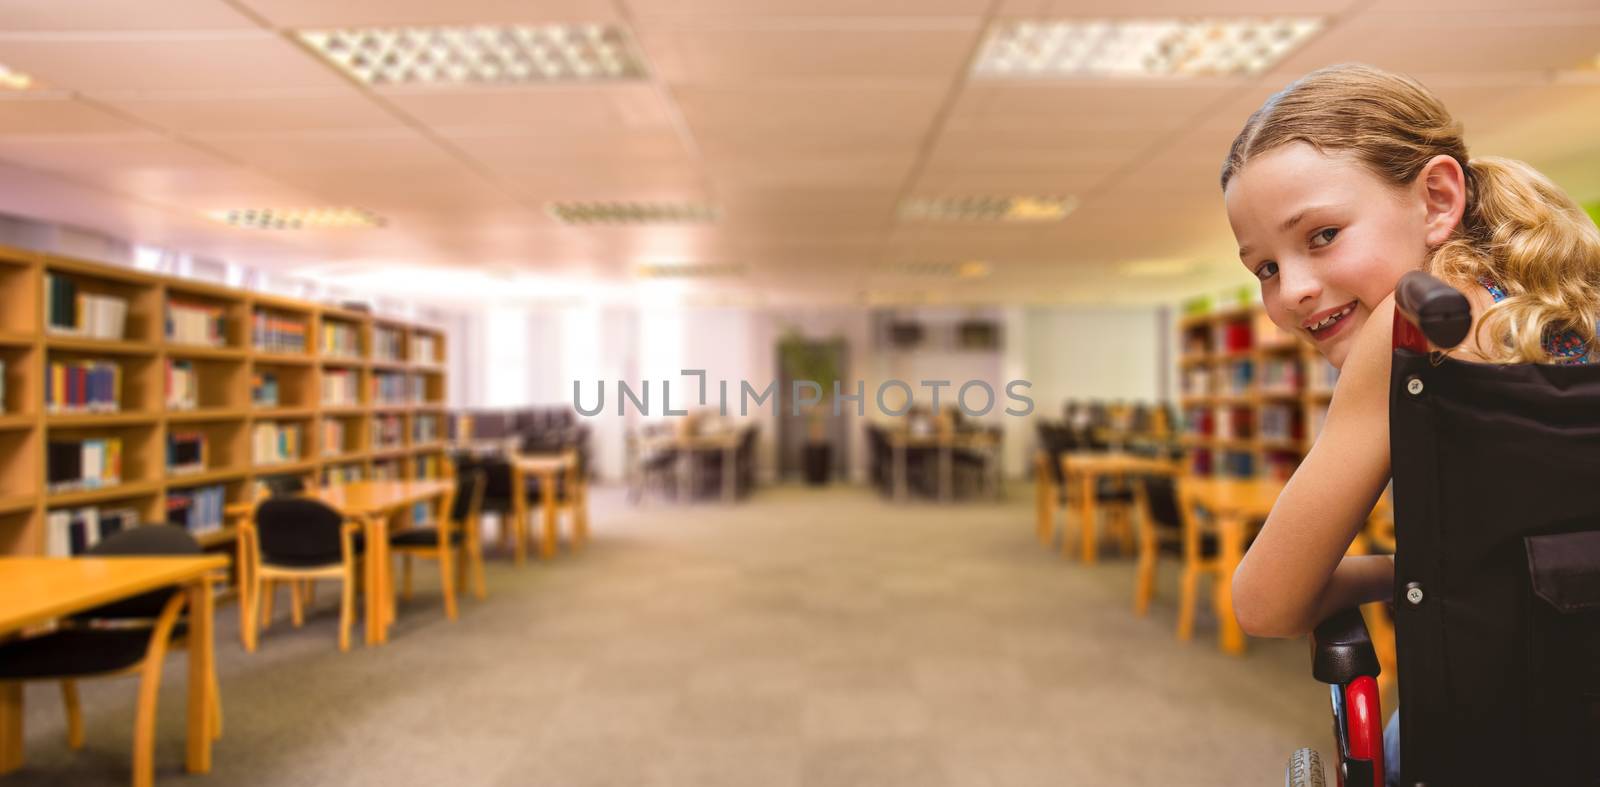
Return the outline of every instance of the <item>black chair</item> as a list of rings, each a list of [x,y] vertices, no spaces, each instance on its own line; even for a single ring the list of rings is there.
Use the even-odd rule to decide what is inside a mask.
[[[441,590],[448,620],[457,619],[456,592],[465,589],[469,572],[473,577],[474,596],[481,600],[487,596],[482,558],[480,513],[486,484],[484,470],[474,467],[457,474],[457,485],[445,514],[446,520],[437,525],[410,528],[394,534],[390,538],[391,550],[403,558],[402,597],[409,600],[412,594],[413,559],[418,558],[439,560],[441,574]]]
[[[1220,574],[1219,543],[1215,533],[1200,529],[1199,514],[1181,495],[1181,479],[1172,474],[1147,474],[1136,479],[1134,484],[1139,513],[1138,566],[1136,574],[1135,611],[1138,616],[1146,615],[1155,590],[1160,557],[1164,555],[1175,556],[1184,561],[1180,590],[1177,636],[1183,641],[1191,640],[1198,601],[1198,586],[1201,576]]]
[[[1455,347],[1471,326],[1467,299],[1436,279],[1415,271],[1400,280],[1391,377],[1390,434],[1396,541],[1394,603],[1399,675],[1401,784],[1589,786],[1600,781],[1593,753],[1600,738],[1600,497],[1593,490],[1600,473],[1600,366],[1490,365],[1436,357],[1427,346]],[[1350,784],[1383,784],[1381,715],[1375,682],[1379,667],[1358,611],[1351,610],[1323,624],[1314,635],[1314,676],[1332,685],[1340,768]],[[1303,749],[1295,759],[1308,774],[1316,759]]]
[[[178,588],[163,588],[74,615],[47,633],[0,644],[0,682],[60,681],[66,710],[69,747],[82,748],[84,733],[76,679],[140,675],[133,744],[133,785],[152,785],[154,778],[154,745],[159,689],[166,654],[170,647],[187,648],[185,623],[180,619],[188,595]],[[86,556],[196,556],[202,554],[201,546],[182,528],[166,525],[146,525],[126,529],[106,538],[87,551]],[[207,702],[212,703],[212,737],[220,737],[222,720],[220,695],[214,672],[209,681]]]
[[[305,582],[331,578],[342,582],[339,642],[340,651],[348,651],[350,626],[354,616],[354,599],[361,572],[359,559],[365,547],[361,523],[347,520],[341,513],[316,499],[287,497],[266,499],[257,504],[253,521],[246,521],[239,537],[248,541],[250,587],[246,601],[245,649],[254,652],[259,634],[269,628],[277,581],[286,581],[291,591],[291,622],[296,627],[302,626]]]
[[[273,475],[262,478],[261,482],[266,489],[269,497],[285,497],[305,493],[307,486],[304,477],[299,475]]]

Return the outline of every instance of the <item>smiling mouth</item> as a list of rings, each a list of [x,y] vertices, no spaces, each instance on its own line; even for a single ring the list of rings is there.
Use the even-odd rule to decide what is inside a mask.
[[[1336,330],[1346,318],[1354,312],[1358,304],[1355,300],[1314,323],[1303,326],[1311,335],[1315,339],[1320,339]]]

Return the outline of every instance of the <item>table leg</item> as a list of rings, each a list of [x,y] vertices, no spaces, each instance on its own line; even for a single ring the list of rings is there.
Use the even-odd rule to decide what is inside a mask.
[[[549,559],[555,555],[558,534],[555,489],[556,478],[553,472],[541,473],[541,498],[543,513],[543,536],[540,546],[540,558]]]
[[[951,497],[951,493],[953,470],[953,451],[949,443],[940,445],[939,452],[940,462],[939,495],[940,501],[947,502]]]
[[[1041,454],[1035,463],[1036,512],[1036,535],[1042,545],[1049,546],[1054,527],[1054,507],[1052,498],[1056,495],[1047,465],[1048,458]]]
[[[1242,559],[1244,543],[1244,522],[1238,517],[1232,514],[1219,516],[1220,564],[1214,597],[1219,625],[1219,644],[1224,652],[1235,655],[1242,655],[1246,648],[1245,636],[1234,614],[1231,589],[1233,575]]]
[[[907,469],[906,448],[904,444],[894,445],[894,496],[897,501],[904,501],[907,496]]]
[[[734,473],[735,463],[734,459],[735,449],[731,447],[723,449],[722,465],[723,481],[723,497],[725,502],[732,503],[736,497],[736,491]]]
[[[679,482],[680,502],[686,503],[692,501],[693,486],[691,475],[696,464],[693,451],[685,447],[679,450],[678,460],[680,465]]]
[[[573,476],[574,481],[571,488],[576,496],[574,500],[575,522],[575,548],[580,548],[586,544],[588,539],[588,519],[587,480],[583,478],[581,473],[574,471]]]
[[[375,646],[383,642],[387,614],[383,600],[386,584],[385,579],[387,572],[387,551],[383,548],[385,539],[381,516],[366,518],[365,525],[366,540],[365,621],[366,645]]]
[[[0,774],[8,773],[21,768],[24,763],[24,738],[23,734],[24,716],[24,704],[23,685],[18,682],[0,683]]]
[[[210,677],[214,674],[213,595],[210,579],[202,578],[190,585],[187,641],[188,645],[188,717],[186,770],[191,773],[208,773],[211,769],[211,747],[214,725],[211,715],[216,705],[211,694],[215,687]]]
[[[1097,562],[1098,552],[1098,502],[1096,498],[1097,474],[1083,471],[1080,475],[1081,484],[1080,495],[1080,534],[1081,558],[1085,564],[1093,564]]]
[[[525,473],[519,465],[513,464],[512,480],[513,496],[512,510],[509,515],[509,521],[503,523],[502,529],[508,532],[512,544],[514,564],[520,566],[524,564],[526,557],[526,525],[528,518],[526,495]]]
[[[235,574],[238,585],[238,600],[240,616],[240,639],[247,650],[251,648],[249,638],[253,624],[252,613],[254,609],[253,582],[250,571],[252,557],[250,551],[248,539],[241,534],[236,537],[236,548],[237,552]]]

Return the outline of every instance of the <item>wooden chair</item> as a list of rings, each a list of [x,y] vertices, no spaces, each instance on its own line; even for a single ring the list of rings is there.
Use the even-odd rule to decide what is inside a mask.
[[[253,653],[260,633],[269,628],[277,581],[287,581],[291,591],[291,623],[296,627],[303,625],[305,580],[338,579],[342,584],[339,643],[340,651],[348,651],[355,603],[354,599],[360,576],[360,556],[365,548],[361,523],[347,520],[339,512],[315,499],[286,497],[263,500],[256,506],[254,520],[244,522],[239,537],[250,545],[244,551],[251,563],[246,573],[250,581],[245,628],[245,648]]]
[[[133,787],[150,787],[154,780],[154,745],[160,684],[166,655],[170,648],[188,649],[187,626],[180,618],[188,597],[182,589],[166,588],[101,606],[68,619],[47,633],[0,644],[0,682],[60,681],[65,710],[69,747],[79,750],[84,744],[83,721],[76,680],[139,674],[140,682],[135,717],[132,772]],[[203,549],[184,529],[165,525],[147,525],[124,530],[103,540],[86,554],[94,556],[124,555],[159,556],[201,555]],[[222,731],[221,699],[214,670],[209,678],[206,701],[212,704],[212,738],[220,738]],[[208,593],[212,579],[205,580]]]
[[[1202,575],[1216,576],[1221,570],[1218,544],[1214,534],[1202,530],[1191,503],[1183,493],[1181,480],[1177,475],[1152,474],[1144,476],[1135,486],[1136,498],[1140,514],[1138,563],[1134,607],[1137,615],[1146,615],[1155,591],[1159,559],[1162,554],[1175,554],[1183,559],[1183,570],[1180,589],[1177,637],[1185,641],[1192,639],[1195,614],[1198,601],[1198,584]]]
[[[553,515],[558,518],[567,516],[572,529],[574,546],[580,546],[586,537],[588,526],[587,484],[584,471],[574,449],[567,449],[566,453],[573,459],[566,471],[556,478]],[[530,474],[525,477],[523,493],[527,504],[528,518],[544,517],[542,480],[537,476]],[[525,522],[523,529],[524,536],[531,528],[532,522]],[[557,544],[552,544],[543,554],[552,554]],[[555,527],[552,536],[559,532],[559,527]]]
[[[391,551],[403,557],[402,597],[408,600],[412,597],[413,558],[438,559],[441,573],[441,588],[447,616],[451,621],[457,618],[456,591],[465,590],[468,572],[473,576],[473,595],[480,600],[486,597],[486,592],[482,554],[480,516],[485,486],[485,472],[474,468],[457,475],[457,489],[445,503],[438,526],[412,528],[393,534],[390,539]]]

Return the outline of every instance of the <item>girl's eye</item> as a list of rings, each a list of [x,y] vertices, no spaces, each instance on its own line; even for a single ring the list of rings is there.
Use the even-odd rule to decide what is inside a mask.
[[[1311,247],[1320,247],[1328,245],[1332,242],[1339,232],[1339,228],[1329,227],[1318,231],[1312,236],[1311,243]]]
[[[1276,262],[1272,261],[1265,262],[1255,270],[1255,274],[1258,279],[1262,281],[1268,280],[1278,272],[1278,266]]]

